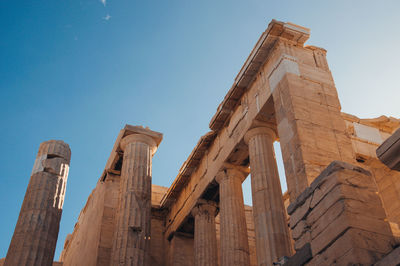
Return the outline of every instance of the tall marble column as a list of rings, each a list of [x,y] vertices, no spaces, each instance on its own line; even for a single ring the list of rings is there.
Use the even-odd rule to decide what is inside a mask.
[[[125,137],[120,141],[120,146],[124,153],[121,173],[120,188],[120,200],[117,215],[117,220],[112,251],[112,265],[147,265],[150,240],[151,202],[151,173],[152,157],[156,150],[157,145],[153,138],[144,134],[133,134]]]
[[[291,255],[290,240],[287,223],[281,188],[275,156],[273,148],[273,143],[276,138],[274,131],[266,127],[260,127],[249,130],[245,136],[245,141],[249,147],[251,174],[251,181],[256,245],[256,249],[258,265],[271,265],[281,257]]]
[[[245,173],[235,168],[227,168],[218,173],[216,180],[219,184],[220,198],[220,224],[221,228],[220,233],[221,266],[243,266],[250,265],[249,250],[248,238],[242,189],[242,182],[246,175]]]
[[[218,265],[217,242],[216,236],[215,217],[217,209],[216,207],[216,203],[204,200],[200,200],[196,207],[192,210],[192,214],[195,220],[194,237],[194,266],[213,266]]]
[[[35,162],[15,229],[4,264],[6,266],[25,265],[52,266],[57,241],[61,216],[65,193],[71,154],[69,146],[62,141],[51,140],[41,143]]]

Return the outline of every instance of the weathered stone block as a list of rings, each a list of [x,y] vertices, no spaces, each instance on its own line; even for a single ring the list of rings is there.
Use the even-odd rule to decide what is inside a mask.
[[[378,218],[383,220],[386,216],[385,212],[380,203],[379,197],[376,193],[369,191],[362,190],[351,186],[343,185],[340,186],[338,185],[331,190],[329,194],[320,201],[319,204],[314,207],[307,217],[307,223],[310,225],[314,224],[320,217],[324,215],[327,210],[339,200],[343,200],[346,205],[347,210],[354,213],[360,213],[364,215],[371,216]]]
[[[317,185],[313,195],[313,199],[310,206],[313,208],[337,185],[342,184],[357,188],[360,188],[364,190],[370,191],[374,193],[377,191],[375,184],[372,181],[371,176],[361,174],[357,172],[350,170],[342,170],[344,171],[334,173],[327,178],[322,181]],[[364,192],[359,191],[358,196],[361,197]],[[357,190],[352,191],[348,193],[349,195]]]
[[[379,266],[396,266],[400,264],[400,247],[398,247],[384,257],[374,265]]]
[[[291,214],[290,219],[290,228],[294,228],[298,222],[304,218],[308,213],[310,209],[310,206],[312,198],[310,197],[309,197],[303,202],[304,203],[300,206]]]
[[[295,240],[299,239],[309,228],[305,220],[302,220],[297,223],[297,224],[292,230],[292,238]]]
[[[377,261],[378,260],[383,257],[384,254],[383,254],[360,248],[354,247],[343,256],[337,259],[336,261],[337,265],[355,265],[353,264],[362,265],[370,265]]]
[[[392,237],[391,231],[388,223],[387,222],[364,216],[353,214],[345,211],[341,211],[343,212],[335,219],[330,217],[337,215],[336,212],[332,212],[332,216],[325,219],[328,223],[330,219],[334,219],[329,225],[325,224],[326,228],[317,235],[314,233],[312,233],[313,239],[311,244],[313,255],[317,254],[341,236],[341,234],[349,228],[357,228],[368,231]],[[321,221],[320,228],[324,227],[323,225],[323,221]],[[344,207],[342,206],[338,205],[338,209]],[[337,211],[336,207],[334,210]]]
[[[386,220],[386,216],[375,185],[370,173],[361,168],[342,162],[332,162],[288,208],[287,212],[291,214],[290,221],[295,250],[299,251],[305,243],[311,243],[311,248],[314,258],[307,264],[312,265],[327,265],[336,263],[340,260],[344,263],[352,263],[375,262],[391,250],[395,242],[389,225]],[[360,257],[364,253],[364,257]]]
[[[310,243],[311,243],[311,232],[307,230],[301,235],[301,237],[299,239],[295,241],[294,245],[294,249],[297,251],[301,249],[305,244]]]
[[[299,249],[298,250],[295,255],[294,255],[288,259],[289,260],[282,265],[284,266],[294,266],[303,265],[309,260],[312,258],[311,248],[309,243],[307,243]]]
[[[333,264],[349,252],[356,247],[364,250],[368,250],[370,255],[373,254],[372,259],[376,262],[376,256],[381,256],[387,253],[391,250],[394,243],[392,237],[383,235],[376,233],[353,228],[351,228],[345,232],[342,236],[325,250],[321,253],[315,256],[311,262],[306,265],[329,265]],[[359,261],[355,260],[349,262],[353,263],[357,263]]]

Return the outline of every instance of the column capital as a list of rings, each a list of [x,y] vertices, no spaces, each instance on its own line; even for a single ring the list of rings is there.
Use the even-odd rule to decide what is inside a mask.
[[[134,142],[139,142],[147,144],[150,148],[152,152],[152,154],[154,154],[157,148],[157,144],[155,140],[151,137],[147,135],[143,134],[132,134],[124,137],[120,142],[120,147],[124,152],[126,145],[127,145]]]
[[[241,182],[245,181],[244,180],[250,172],[250,169],[247,167],[235,165],[228,163],[224,163],[222,168],[217,174],[215,178],[215,180],[219,183],[223,180],[227,178],[240,178]]]
[[[251,139],[256,136],[259,135],[268,135],[273,141],[277,139],[277,136],[276,131],[269,127],[255,127],[257,128],[253,128],[247,131],[244,137],[244,140],[247,145]]]
[[[210,215],[211,216],[215,216],[217,212],[217,203],[212,201],[208,201],[203,199],[199,199],[195,207],[192,209],[191,214],[195,217],[199,214],[206,213]]]

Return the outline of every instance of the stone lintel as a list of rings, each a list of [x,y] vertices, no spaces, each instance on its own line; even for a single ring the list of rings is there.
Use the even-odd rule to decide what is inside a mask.
[[[394,131],[400,127],[400,119],[392,117],[388,117],[383,115],[375,118],[360,118],[354,115],[342,112],[341,114],[342,116],[346,121],[353,122],[363,125],[379,129],[381,131],[391,134],[393,134]]]
[[[183,187],[183,185],[186,181],[187,176],[190,175],[189,172],[197,168],[200,162],[199,158],[202,158],[207,152],[209,147],[212,143],[216,136],[216,132],[210,131],[200,138],[197,144],[181,167],[177,176],[168,190],[161,201],[161,206],[168,208],[174,200],[175,195],[179,193]]]
[[[305,45],[305,48],[313,51],[318,51],[324,54],[328,53],[327,52],[327,50],[323,48],[311,45],[307,45],[306,47]]]
[[[177,231],[173,232],[169,240],[173,239],[172,238],[176,236],[176,237],[180,237],[192,239],[194,238],[194,235],[192,234],[187,233],[183,232],[182,232]]]
[[[303,46],[310,36],[310,29],[288,22],[283,22],[275,20],[272,20],[269,24],[266,30],[259,39],[236,77],[234,83],[222,102],[218,107],[217,111],[211,120],[209,126],[212,130],[219,131],[230,117],[231,111],[235,108],[236,104],[231,104],[239,100],[252,82],[254,77],[262,66],[269,56],[277,40],[282,39],[300,46]]]
[[[289,205],[287,211],[290,216],[296,209],[302,205],[305,201],[315,190],[321,184],[325,181],[325,179],[335,172],[340,171],[346,169],[354,171],[359,172],[366,175],[371,176],[370,172],[360,167],[345,162],[339,161],[334,161],[324,169],[318,177],[298,196],[294,202]]]

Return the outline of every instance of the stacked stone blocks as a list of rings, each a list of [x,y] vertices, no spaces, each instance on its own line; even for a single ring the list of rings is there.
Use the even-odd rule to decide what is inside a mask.
[[[374,263],[390,252],[395,244],[385,213],[378,195],[376,186],[370,173],[362,168],[344,162],[334,161],[320,175],[287,209],[290,215],[290,225],[296,251],[300,251],[306,245],[310,245],[311,250],[310,257],[304,260],[312,259],[306,265],[329,265],[334,264],[345,265],[349,263],[370,264]]]

